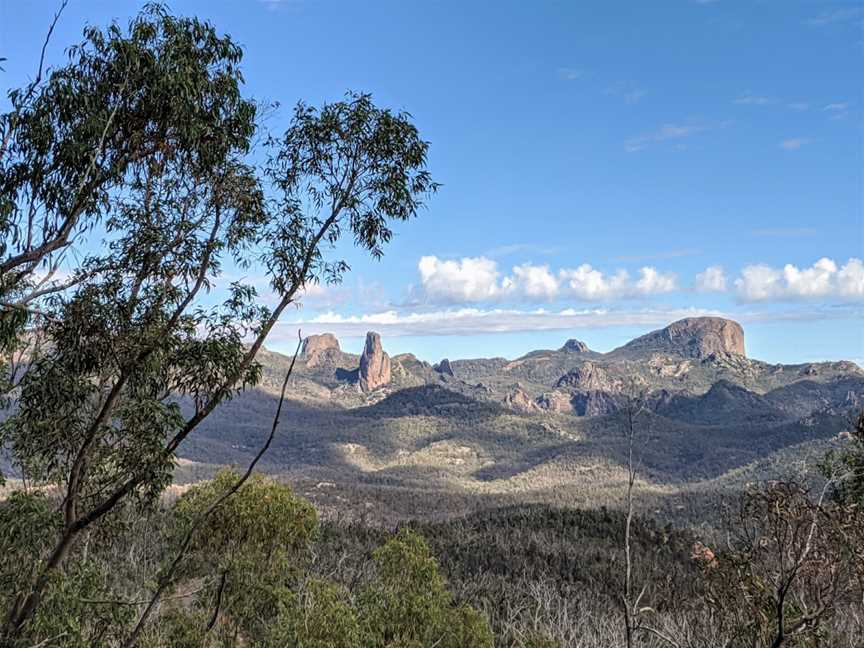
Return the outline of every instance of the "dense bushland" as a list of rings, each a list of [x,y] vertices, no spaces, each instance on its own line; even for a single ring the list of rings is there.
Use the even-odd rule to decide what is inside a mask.
[[[580,511],[537,505],[504,507],[445,521],[408,523],[395,530],[336,520],[320,521],[314,508],[284,484],[254,475],[197,533],[144,627],[137,644],[149,646],[245,645],[326,647],[445,646],[624,646],[622,612],[625,513],[611,510]],[[746,493],[727,515],[728,543],[707,547],[693,533],[636,518],[630,531],[634,581],[641,592],[634,646],[854,646],[864,626],[862,602],[864,595],[864,531],[857,504],[847,499],[848,490],[829,492],[821,503],[799,487],[785,482],[766,485]],[[190,524],[236,479],[238,475],[223,471],[214,480],[194,486],[174,502],[149,513],[129,512],[78,545],[66,567],[55,574],[22,645],[122,645],[153,600],[154,578],[175,561]],[[62,523],[55,499],[41,492],[16,492],[0,505],[0,525],[7,532],[0,541],[0,602],[4,602],[30,574],[20,568],[44,558],[50,530]]]

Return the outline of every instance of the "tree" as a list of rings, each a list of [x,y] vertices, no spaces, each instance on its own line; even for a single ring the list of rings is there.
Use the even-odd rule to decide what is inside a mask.
[[[829,452],[825,459],[820,467],[823,474],[829,481],[832,499],[840,505],[853,505],[864,508],[864,411],[860,411],[857,416],[848,434],[847,445],[842,450]]]
[[[729,524],[729,547],[712,562],[704,565],[706,575],[712,587],[707,595],[709,604],[726,613],[732,620],[729,631],[739,641],[755,642],[774,648],[793,645],[810,645],[807,641],[817,635],[824,624],[845,603],[849,603],[855,587],[855,577],[852,567],[857,559],[845,540],[855,527],[858,541],[862,540],[861,523],[847,517],[848,511],[815,501],[806,490],[791,482],[775,482],[761,488],[753,488],[744,493]]]
[[[275,648],[352,648],[361,644],[360,628],[356,611],[352,605],[350,594],[346,588],[324,580],[313,579],[304,583],[297,593],[293,593],[281,602],[281,610],[271,626],[265,645]]]
[[[261,641],[269,633],[268,626],[277,616],[281,601],[289,590],[296,589],[310,558],[310,548],[317,525],[317,513],[310,503],[294,495],[289,487],[255,474],[222,506],[209,515],[190,546],[188,557],[174,582],[205,579],[212,583],[203,599],[207,611],[209,631],[219,625],[230,637],[238,634]],[[180,543],[191,525],[241,477],[232,471],[222,471],[213,481],[194,487],[175,504],[175,514],[179,522],[173,547]]]
[[[375,577],[360,595],[361,626],[369,648],[393,648],[405,646],[436,646],[442,648],[492,648],[493,636],[487,620],[475,610],[467,606],[454,606],[452,597],[425,540],[415,532],[405,528],[373,553],[376,572]]]
[[[28,331],[46,338],[40,353],[30,357],[18,384],[18,411],[3,424],[2,440],[28,479],[56,486],[63,493],[62,520],[51,547],[30,559],[40,567],[12,597],[0,635],[11,641],[22,637],[54,572],[74,556],[77,539],[130,504],[150,507],[170,480],[176,450],[217,405],[260,378],[255,356],[285,309],[300,298],[304,288],[319,281],[338,282],[349,266],[328,254],[344,234],[377,258],[392,235],[391,222],[413,218],[436,187],[425,167],[428,148],[407,115],[376,107],[368,95],[354,94],[318,109],[300,103],[284,136],[265,138],[265,155],[251,155],[253,138],[261,134],[256,104],[242,96],[241,49],[205,22],[175,16],[152,4],[126,27],[86,28],[83,42],[70,49],[70,60],[33,87],[10,92],[12,110],[0,118],[0,300],[5,305],[2,349],[8,357]],[[201,297],[217,283],[224,263],[263,268],[276,299],[274,308],[259,306],[255,287],[233,282],[222,305],[205,308]],[[52,278],[65,254],[90,236],[104,240],[59,284]],[[191,405],[185,413],[176,400],[179,395]]]

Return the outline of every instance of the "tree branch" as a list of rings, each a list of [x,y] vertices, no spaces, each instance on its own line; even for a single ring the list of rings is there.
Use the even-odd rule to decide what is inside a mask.
[[[132,648],[136,643],[146,623],[156,604],[164,591],[172,581],[174,574],[188,551],[195,533],[209,516],[219,508],[244,485],[251,475],[255,467],[271,445],[277,430],[285,397],[286,390],[302,345],[302,337],[298,330],[298,343],[293,356],[292,361],[284,378],[276,411],[268,438],[250,463],[242,476],[222,495],[201,514],[196,519],[185,536],[180,549],[169,567],[160,580],[159,584],[150,601],[129,638],[123,643],[123,648]]]

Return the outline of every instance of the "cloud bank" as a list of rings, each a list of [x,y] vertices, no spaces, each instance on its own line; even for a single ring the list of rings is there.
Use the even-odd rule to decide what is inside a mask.
[[[681,290],[677,275],[644,265],[635,276],[622,269],[607,273],[586,263],[573,268],[552,269],[549,265],[520,264],[505,274],[494,260],[483,257],[468,257],[456,260],[442,260],[435,256],[423,256],[419,263],[420,283],[418,300],[426,304],[521,303],[550,303],[559,300],[576,300],[586,302],[606,302],[668,294]],[[763,264],[746,265],[734,279],[730,279],[720,265],[714,265],[697,274],[692,284],[692,290],[698,293],[731,293],[742,302],[789,301],[812,299],[834,299],[846,302],[864,300],[864,261],[853,257],[842,265],[824,256],[809,267],[800,268],[792,263],[779,268]]]
[[[349,337],[363,336],[368,330],[375,330],[386,336],[440,336],[565,330],[577,328],[598,328],[620,326],[664,326],[670,322],[682,318],[709,315],[722,315],[717,311],[691,308],[623,310],[592,309],[532,310],[493,308],[453,308],[423,312],[402,312],[394,310],[358,315],[344,315],[334,312],[323,313],[310,318],[281,323],[279,329],[290,339],[296,339],[296,329],[301,326],[304,335],[327,332]]]
[[[560,298],[573,298],[586,301],[606,301],[611,299],[641,297],[672,292],[678,287],[675,274],[662,272],[651,266],[642,267],[634,279],[625,269],[608,275],[586,263],[574,268],[564,268],[554,271],[547,265],[520,264],[514,267],[506,276],[500,271],[496,262],[485,257],[468,257],[457,260],[442,260],[435,256],[423,256],[418,265],[421,285],[422,299],[428,303],[468,303],[502,301],[550,302]]]

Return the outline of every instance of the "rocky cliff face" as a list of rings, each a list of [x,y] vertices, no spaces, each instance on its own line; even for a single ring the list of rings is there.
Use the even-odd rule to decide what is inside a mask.
[[[379,333],[368,332],[363,352],[360,358],[359,373],[359,380],[361,391],[369,393],[389,383],[391,379],[391,365],[389,356],[383,350]]]
[[[619,381],[611,377],[608,371],[602,366],[589,362],[585,362],[584,364],[570,371],[559,379],[555,386],[560,389],[569,389],[581,391],[615,391],[619,389]]]
[[[338,340],[333,334],[327,333],[319,335],[311,335],[305,338],[302,347],[302,356],[306,361],[306,366],[310,368],[319,365],[326,356],[328,351],[332,349],[338,352],[341,350]]]
[[[536,411],[540,409],[538,405],[525,390],[522,385],[517,383],[504,398],[504,403],[507,407],[516,411],[527,413]]]
[[[649,333],[634,340],[614,352],[618,354],[656,352],[675,353],[692,358],[705,358],[713,354],[726,354],[746,356],[743,329],[737,322],[717,317],[684,318],[663,329]]]
[[[572,396],[565,392],[555,390],[555,391],[544,393],[538,397],[536,402],[540,408],[549,411],[559,413],[573,413],[573,406],[571,401]]]

